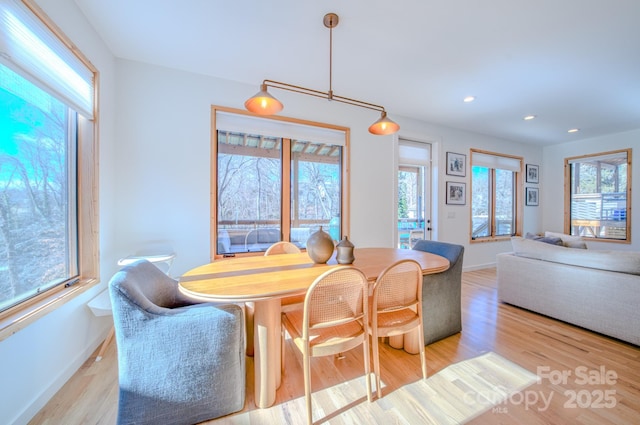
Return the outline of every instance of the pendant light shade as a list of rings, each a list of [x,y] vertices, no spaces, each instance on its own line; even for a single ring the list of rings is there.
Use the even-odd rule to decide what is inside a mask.
[[[381,111],[381,117],[368,128],[369,132],[376,135],[387,135],[395,133],[399,130],[399,125],[387,117],[386,111]]]
[[[339,19],[335,13],[329,13],[324,16],[323,22],[325,27],[329,28],[330,37],[329,50],[329,90],[326,92],[272,80],[264,79],[259,92],[244,103],[246,109],[253,113],[261,115],[273,115],[279,112],[283,109],[283,104],[268,93],[267,88],[270,87],[306,95],[322,98],[355,106],[369,109],[381,112],[381,118],[372,124],[369,128],[369,132],[375,135],[387,135],[395,133],[400,129],[399,125],[387,117],[384,106],[374,104],[351,98],[335,95],[332,89],[332,30],[338,25]]]
[[[245,102],[245,108],[249,111],[261,115],[272,115],[280,112],[283,108],[283,104],[267,92],[267,85],[263,83],[261,86],[261,90]]]

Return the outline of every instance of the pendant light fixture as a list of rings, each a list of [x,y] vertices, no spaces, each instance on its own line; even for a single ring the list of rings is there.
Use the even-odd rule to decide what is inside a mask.
[[[337,14],[333,13],[329,13],[324,16],[323,23],[330,30],[329,87],[329,91],[325,92],[271,80],[263,80],[260,90],[257,94],[250,98],[245,103],[245,108],[249,111],[261,115],[272,115],[280,112],[283,108],[283,104],[268,92],[269,87],[322,98],[352,105],[377,111],[381,114],[380,118],[369,127],[369,132],[376,135],[387,135],[395,133],[399,130],[399,125],[387,117],[387,114],[384,107],[379,105],[374,104],[336,95],[332,92],[332,30],[337,26],[339,19]]]

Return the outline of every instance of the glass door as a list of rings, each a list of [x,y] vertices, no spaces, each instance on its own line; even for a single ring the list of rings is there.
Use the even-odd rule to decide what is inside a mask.
[[[430,174],[431,144],[399,139],[399,155],[397,175],[397,247],[403,249],[411,249],[419,239],[431,239],[430,200]]]

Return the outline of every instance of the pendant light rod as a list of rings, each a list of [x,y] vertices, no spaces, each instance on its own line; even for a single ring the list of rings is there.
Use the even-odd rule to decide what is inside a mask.
[[[279,89],[326,99],[329,100],[373,110],[380,112],[380,118],[369,127],[369,132],[378,135],[386,135],[396,133],[399,129],[399,125],[388,118],[384,107],[383,106],[346,97],[334,95],[332,88],[332,75],[333,53],[332,30],[338,25],[339,19],[337,14],[333,13],[329,13],[324,16],[323,21],[325,27],[329,28],[330,35],[329,58],[329,88],[328,92],[321,91],[304,87],[267,79],[263,80],[260,92],[248,99],[245,103],[245,107],[251,112],[262,115],[271,115],[280,112],[283,108],[282,103],[268,93],[267,87]]]
[[[334,13],[329,13],[324,16],[323,22],[325,27],[329,28],[330,35],[329,58],[329,90],[328,94],[330,100],[333,96],[332,85],[332,44],[333,46],[332,39],[332,31],[334,27],[338,24],[339,20],[338,15]]]
[[[326,92],[307,88],[273,80],[265,79],[262,84],[268,87],[314,96],[343,103],[361,107],[381,112],[386,111],[383,106],[341,96],[332,94],[332,91]]]

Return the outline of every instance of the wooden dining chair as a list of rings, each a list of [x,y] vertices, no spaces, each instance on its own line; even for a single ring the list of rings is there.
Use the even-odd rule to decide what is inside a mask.
[[[423,378],[427,378],[422,312],[422,270],[420,264],[413,260],[401,260],[387,267],[379,276],[374,284],[372,292],[369,318],[370,322],[369,330],[372,336],[372,353],[377,395],[378,399],[382,397],[380,381],[379,338],[401,335],[417,328],[419,329],[419,339],[420,355]]]
[[[300,253],[301,251],[299,247],[293,243],[286,241],[279,241],[269,246],[265,252],[264,256],[279,254],[289,254]]]
[[[311,425],[313,419],[311,393],[311,357],[335,355],[355,348],[362,345],[368,402],[372,400],[370,373],[370,358],[368,338],[368,283],[366,277],[359,269],[348,266],[342,266],[330,270],[317,277],[306,293],[303,311],[297,310],[283,314],[283,326],[291,337],[296,347],[301,351],[303,358],[305,396],[308,424]]]
[[[253,302],[245,302],[245,314],[247,334],[247,347],[246,352],[248,356],[252,356],[254,352],[253,343],[253,326],[254,304]],[[283,254],[291,254],[300,253],[301,251],[299,247],[292,243],[287,241],[279,241],[269,246],[265,252],[264,256]],[[302,303],[304,299],[304,294],[282,298],[281,303],[286,308],[302,308]],[[284,357],[284,351],[281,356]],[[283,359],[281,363],[285,363]]]
[[[296,254],[302,252],[300,248],[292,242],[284,241],[273,243],[265,252],[264,256],[284,254]],[[299,295],[294,295],[282,298],[281,301],[281,307],[283,312],[290,311],[294,309],[302,309],[304,300],[304,293]]]
[[[265,256],[285,254],[294,254],[301,253],[300,248],[292,242],[284,241],[280,241],[271,245],[264,253]],[[303,309],[304,294],[300,294],[281,298],[281,312],[292,311],[296,309]],[[284,345],[285,339],[284,331],[282,331],[281,338],[281,371],[284,367],[285,349]]]

